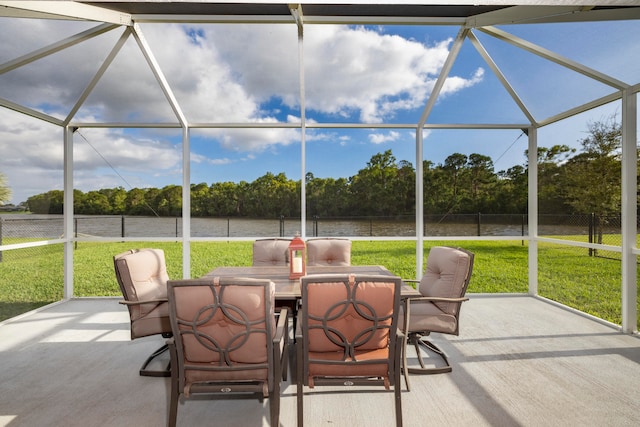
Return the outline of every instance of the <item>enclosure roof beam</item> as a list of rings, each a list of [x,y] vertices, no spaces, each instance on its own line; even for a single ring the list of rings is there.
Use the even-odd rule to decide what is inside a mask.
[[[35,61],[85,41],[119,27],[117,25],[104,23],[82,32],[76,34],[32,52],[0,65],[0,75]]]
[[[112,10],[104,7],[100,7],[75,1],[0,1],[0,16],[43,19],[55,19],[78,20],[93,21],[109,23],[120,25],[132,25],[131,15],[124,12]]]
[[[502,40],[515,46],[565,67],[579,73],[605,84],[620,90],[626,89],[630,86],[626,83],[593,69],[557,54],[549,50],[520,38],[502,30],[492,27],[484,27],[479,30],[496,38]]]

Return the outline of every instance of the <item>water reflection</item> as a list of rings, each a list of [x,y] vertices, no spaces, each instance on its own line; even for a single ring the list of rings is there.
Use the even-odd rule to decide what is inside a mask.
[[[182,237],[182,218],[131,217],[113,216],[79,216],[74,219],[75,232],[80,236],[119,237]],[[300,231],[299,221],[290,219],[191,218],[192,237],[258,237],[291,236]],[[410,237],[415,236],[416,225],[413,219],[364,219],[323,219],[307,221],[306,235],[310,237],[314,236],[337,237],[345,236],[364,237]],[[3,215],[1,236],[8,237],[45,238],[61,238],[64,229],[62,215]],[[425,223],[425,236],[526,236],[529,230],[525,223],[495,224],[466,222],[468,223]],[[583,225],[539,225],[539,235],[588,235],[589,231],[588,227]],[[619,233],[619,229],[611,229],[607,233]]]

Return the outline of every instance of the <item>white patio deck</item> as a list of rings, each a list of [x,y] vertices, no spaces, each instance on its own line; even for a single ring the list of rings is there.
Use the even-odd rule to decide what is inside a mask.
[[[402,390],[404,426],[546,426],[550,425],[601,426],[640,426],[640,338],[625,335],[607,326],[540,300],[526,296],[472,295],[462,310],[461,336],[434,336],[435,340],[446,350],[454,367],[453,373],[429,376],[412,376],[412,391]],[[145,357],[163,343],[159,337],[130,341],[127,312],[114,298],[71,300],[0,324],[0,346],[2,365],[0,376],[0,426],[164,426],[166,421],[168,379],[138,376],[138,369]],[[394,424],[392,392],[329,393],[324,388],[305,394],[306,426],[349,426],[386,427]],[[178,421],[179,426],[268,426],[268,404],[251,399],[189,401],[179,406]],[[290,377],[282,392],[281,426],[296,426],[295,386]]]

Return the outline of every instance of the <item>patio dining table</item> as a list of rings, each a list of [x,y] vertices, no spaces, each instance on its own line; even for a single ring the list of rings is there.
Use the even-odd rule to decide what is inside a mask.
[[[301,297],[300,279],[289,279],[289,267],[285,266],[244,266],[240,267],[220,267],[213,269],[203,277],[224,276],[247,277],[251,278],[268,279],[272,280],[275,284],[275,302],[277,307],[288,307],[295,314],[297,307],[297,302]],[[393,273],[383,266],[377,265],[360,265],[356,266],[307,266],[306,272],[308,275],[319,274],[345,274],[350,273],[357,274],[380,275],[386,275],[393,276]],[[404,283],[402,287],[401,298],[405,299],[411,297],[419,297],[420,293],[410,285]]]

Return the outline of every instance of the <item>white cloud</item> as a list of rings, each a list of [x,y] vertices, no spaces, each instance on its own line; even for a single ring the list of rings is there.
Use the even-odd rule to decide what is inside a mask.
[[[375,133],[369,134],[369,140],[374,144],[381,144],[387,142],[396,141],[400,137],[400,133],[396,131],[391,131],[386,134],[380,133]]]
[[[318,26],[307,30],[305,41],[308,54],[305,58],[308,84],[307,103],[309,108],[342,116],[350,115],[355,111],[360,111],[360,121],[379,122],[401,111],[420,107],[425,103],[438,71],[446,59],[451,39],[429,46],[394,35],[381,34],[370,29],[341,26]]]
[[[300,121],[297,29],[292,25],[214,25],[192,26],[147,23],[142,30],[180,106],[190,122],[244,122],[271,123]],[[376,122],[424,105],[437,73],[446,58],[451,39],[427,46],[418,42],[360,27],[336,26],[312,26],[307,30],[304,44],[307,108],[317,114],[352,116],[357,120]],[[124,185],[117,174],[105,163],[105,158],[134,186],[149,185],[154,174],[175,174],[181,167],[181,150],[157,131],[140,138],[130,131],[94,129],[80,131],[104,158],[77,135],[74,156],[74,185],[81,189]],[[67,115],[122,32],[118,29],[0,76],[0,96],[61,117]],[[134,39],[130,38],[77,114],[75,119],[115,122],[122,121],[177,121]],[[4,110],[0,114],[0,167],[14,191],[14,202],[62,184],[62,129]],[[2,19],[0,27],[0,62],[4,62],[91,27],[96,24],[51,21]],[[199,134],[217,139],[224,150],[246,153],[249,160],[257,153],[300,142],[299,129],[201,129]],[[456,91],[478,82],[482,75],[453,78],[446,92]],[[233,161],[226,156],[192,152],[192,161],[215,164]],[[373,142],[394,137],[390,134],[371,137]],[[309,132],[309,140],[322,137]],[[342,144],[348,140],[339,136],[337,140]],[[270,102],[275,99],[281,101],[281,106]],[[282,104],[291,111],[283,113]]]

